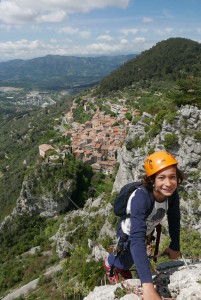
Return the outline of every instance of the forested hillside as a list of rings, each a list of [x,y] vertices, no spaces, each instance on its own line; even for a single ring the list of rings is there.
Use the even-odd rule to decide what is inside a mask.
[[[11,212],[16,203],[16,200],[19,195],[24,176],[28,173],[35,164],[38,156],[38,145],[44,143],[51,139],[59,142],[60,138],[60,134],[54,130],[55,118],[61,115],[63,111],[68,109],[71,104],[71,98],[67,97],[65,101],[59,103],[48,109],[40,109],[36,108],[31,111],[25,111],[19,114],[18,113],[1,123],[0,132],[0,209],[0,220]]]
[[[112,91],[121,90],[129,86],[134,86],[139,83],[143,86],[150,86],[152,85],[159,86],[161,81],[164,85],[174,85],[177,80],[196,82],[200,84],[201,70],[201,44],[194,41],[182,38],[171,38],[169,39],[158,43],[150,49],[143,52],[137,57],[129,61],[106,77],[101,81],[100,86],[97,92],[104,95]]]

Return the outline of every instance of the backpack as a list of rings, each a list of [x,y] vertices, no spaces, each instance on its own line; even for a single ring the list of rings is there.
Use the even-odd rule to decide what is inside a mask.
[[[130,217],[130,214],[127,214],[126,212],[128,200],[130,196],[135,190],[141,186],[143,186],[142,183],[143,182],[131,182],[133,183],[129,183],[123,186],[120,191],[116,198],[115,198],[113,207],[114,209],[114,213],[115,215],[120,217],[123,220]],[[150,197],[151,201],[151,207],[149,212],[148,215],[151,213],[154,205],[154,202],[152,197]]]
[[[113,208],[114,206],[114,211],[115,215],[121,217],[121,220],[123,220],[130,217],[130,214],[127,214],[126,209],[127,209],[127,205],[129,198],[134,191],[141,186],[143,186],[142,182],[133,182],[128,184],[127,184],[121,188],[120,192],[119,193],[116,198],[115,197]],[[161,231],[161,224],[159,223],[156,227],[157,234],[156,241],[155,249],[154,254],[154,262],[157,262],[157,257],[159,246]],[[154,198],[149,195],[151,202],[151,207],[149,213],[148,211],[148,215],[152,212],[154,205]],[[114,262],[113,265],[111,268],[111,273],[112,275],[114,264]],[[117,256],[121,254],[121,250],[118,255]],[[152,235],[152,239],[154,239],[153,237]]]

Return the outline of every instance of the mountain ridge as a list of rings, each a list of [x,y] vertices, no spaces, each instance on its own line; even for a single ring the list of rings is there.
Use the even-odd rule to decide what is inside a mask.
[[[200,76],[201,74],[200,70],[201,52],[201,44],[191,40],[183,38],[172,38],[159,42],[151,48],[143,52],[138,56],[136,58],[129,61],[106,77],[100,82],[100,86],[97,92],[98,93],[106,94],[112,91],[121,90],[126,87],[130,86],[139,82],[144,82],[148,81],[153,82],[153,80],[162,81],[168,81],[172,82],[178,79],[186,78],[191,75],[196,76]]]
[[[56,87],[61,89],[66,87],[78,84],[82,85],[87,84],[96,83],[106,75],[107,75],[113,70],[117,68],[131,58],[135,57],[134,53],[129,55],[108,56],[92,57],[60,56],[58,55],[48,55],[44,57],[40,57],[27,60],[13,60],[6,62],[0,62],[0,86],[11,86],[31,88],[55,89]]]

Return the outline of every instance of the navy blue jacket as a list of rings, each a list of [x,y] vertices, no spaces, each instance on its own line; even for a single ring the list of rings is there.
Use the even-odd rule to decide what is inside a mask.
[[[144,187],[137,190],[131,202],[131,226],[129,239],[130,241],[130,251],[137,269],[138,274],[142,284],[152,282],[152,277],[150,271],[149,263],[146,251],[145,240],[146,242],[146,233],[147,229],[146,222],[147,215],[149,214],[151,206],[151,201],[150,197],[154,197],[152,192],[148,192]],[[169,232],[171,240],[169,247],[173,250],[180,251],[180,219],[179,196],[177,190],[176,190],[171,197],[168,197],[168,210],[167,212],[169,228]]]

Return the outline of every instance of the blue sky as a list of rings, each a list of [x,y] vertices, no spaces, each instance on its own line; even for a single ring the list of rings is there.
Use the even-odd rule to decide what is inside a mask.
[[[158,42],[173,37],[182,37],[201,42],[201,0],[86,0],[0,0],[0,61],[7,61],[13,59],[27,59],[44,56],[48,54],[59,55],[88,56],[113,55],[137,53],[150,48]]]

